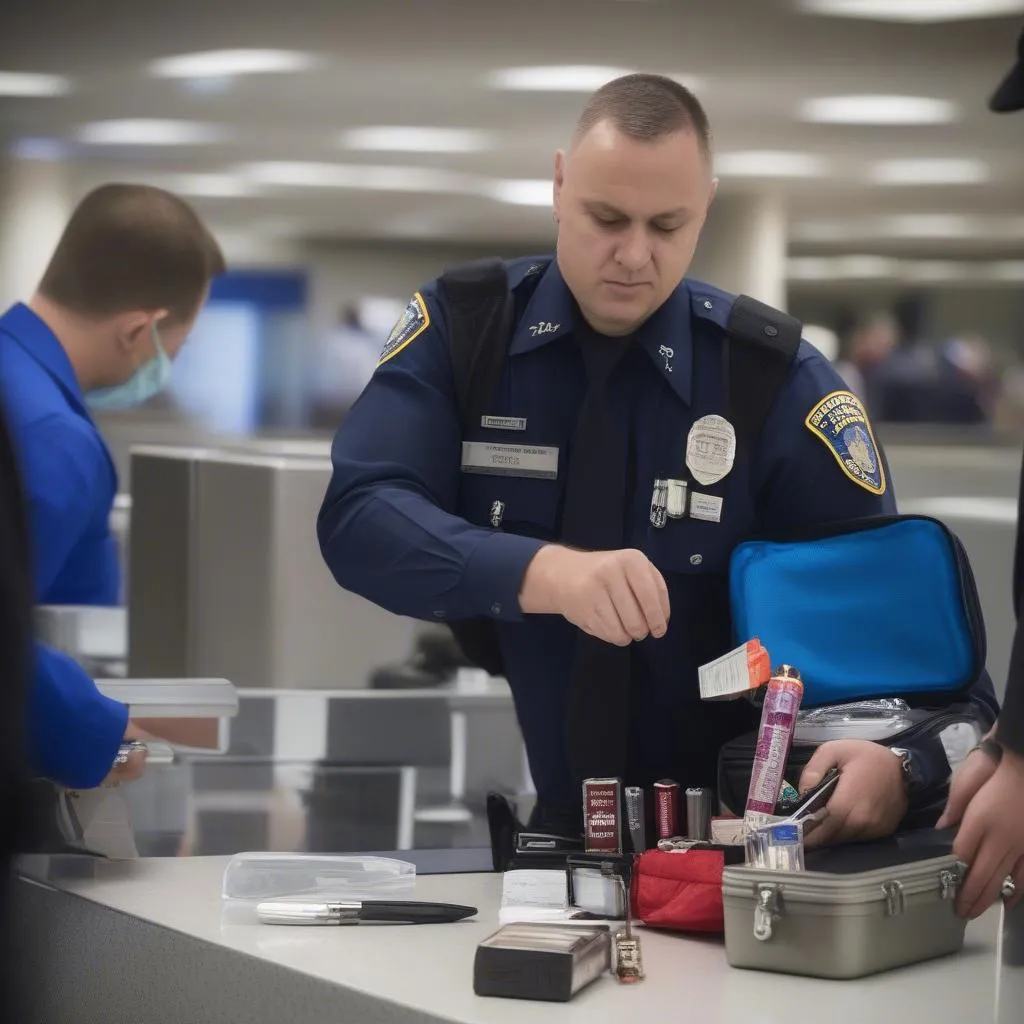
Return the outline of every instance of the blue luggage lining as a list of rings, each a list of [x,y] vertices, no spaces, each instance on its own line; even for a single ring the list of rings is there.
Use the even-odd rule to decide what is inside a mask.
[[[891,516],[840,524],[803,539],[745,541],[734,550],[729,568],[732,614],[737,643],[757,636],[767,649],[774,664],[790,663],[800,671],[805,684],[804,707],[882,696],[947,699],[952,691],[966,691],[985,666],[985,636],[974,579],[961,543],[944,524],[924,516]]]

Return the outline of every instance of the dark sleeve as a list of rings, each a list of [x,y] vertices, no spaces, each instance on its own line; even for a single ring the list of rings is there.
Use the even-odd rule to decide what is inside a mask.
[[[883,449],[877,442],[866,410],[827,361],[804,344],[794,370],[765,424],[759,458],[755,461],[758,513],[763,529],[771,533],[870,516],[894,514],[898,508]],[[935,730],[905,745],[911,751],[925,787],[941,784],[949,777],[950,768],[938,733],[953,721],[970,721],[983,732],[989,729],[999,708],[987,670],[975,683],[964,700],[936,710]],[[856,447],[851,451],[842,440],[849,427],[855,428]]]
[[[3,816],[3,827],[0,831],[0,1020],[25,1020],[27,985],[18,974],[16,954],[25,941],[17,932],[13,913],[11,865],[16,854],[31,847],[32,814],[25,740],[25,712],[30,672],[32,598],[27,529],[17,465],[3,414],[0,409],[0,684],[2,688],[3,712],[0,716],[0,812]]]
[[[1024,756],[1024,628],[1021,603],[1024,592],[1024,494],[1024,465],[1022,465],[1018,503],[1018,515],[1014,567],[1013,594],[1014,606],[1017,623],[1013,640],[1002,709],[1000,713],[995,734],[998,741],[1012,751]]]
[[[323,557],[339,584],[393,612],[422,619],[453,620],[484,616],[513,620],[521,617],[518,596],[525,569],[543,542],[480,528],[455,515],[460,476],[461,434],[453,393],[452,371],[443,313],[433,293],[424,291],[420,328],[401,344],[388,343],[381,363],[338,431],[332,447],[333,475],[318,518],[317,531]],[[407,316],[418,316],[411,303]]]

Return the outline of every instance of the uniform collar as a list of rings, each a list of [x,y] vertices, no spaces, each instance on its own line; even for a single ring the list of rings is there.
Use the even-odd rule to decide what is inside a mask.
[[[731,305],[731,297],[725,293],[696,282],[684,280],[635,335],[635,342],[646,351],[658,371],[681,399],[688,405],[692,402],[693,372],[692,317],[724,327]],[[570,334],[576,307],[575,301],[559,270],[556,259],[552,259],[533,293],[519,322],[510,347],[510,356],[526,353]]]
[[[84,408],[84,396],[64,348],[47,324],[25,304],[17,303],[0,317],[0,331],[6,332],[19,346],[41,365],[77,405]]]

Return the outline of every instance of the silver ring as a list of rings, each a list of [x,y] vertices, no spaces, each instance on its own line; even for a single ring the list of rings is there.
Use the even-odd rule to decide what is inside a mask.
[[[1012,876],[1007,876],[1004,880],[1001,889],[1002,900],[1007,901],[1015,895],[1016,891],[1016,885]]]

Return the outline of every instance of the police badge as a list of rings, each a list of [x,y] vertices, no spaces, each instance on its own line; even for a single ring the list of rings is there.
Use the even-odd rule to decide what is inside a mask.
[[[410,301],[392,330],[385,344],[377,363],[378,368],[396,355],[430,326],[430,318],[426,303],[422,295],[418,291]]]
[[[823,398],[808,414],[805,423],[809,430],[826,444],[846,475],[856,483],[874,494],[882,495],[887,487],[884,469],[865,409],[859,399],[849,391],[835,391]]]

